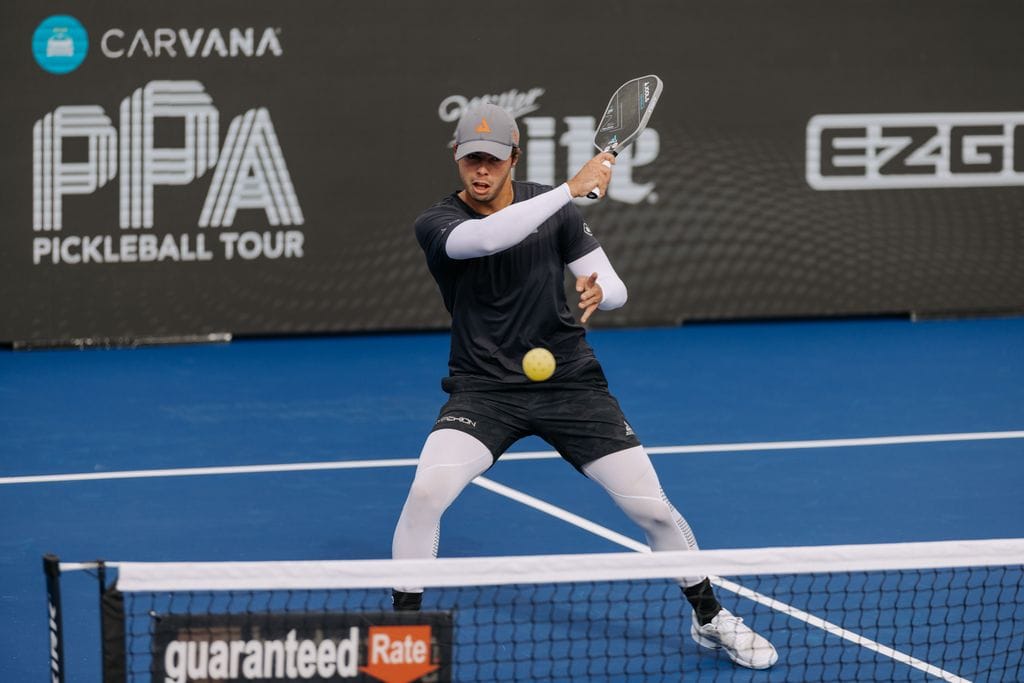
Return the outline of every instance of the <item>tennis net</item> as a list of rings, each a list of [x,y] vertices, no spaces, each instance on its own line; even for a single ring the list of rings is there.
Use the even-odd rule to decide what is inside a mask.
[[[221,680],[358,680],[400,683],[443,681],[1021,681],[1024,675],[1024,539],[653,553],[629,553],[395,561],[386,560],[198,563],[60,563],[49,557],[51,668],[61,676],[59,573],[81,569],[100,569],[104,681],[158,681],[170,683]],[[737,667],[722,651],[703,650],[690,636],[691,611],[673,577],[711,575],[721,604],[775,644],[780,660],[766,672]],[[422,612],[391,612],[391,586],[426,585]]]

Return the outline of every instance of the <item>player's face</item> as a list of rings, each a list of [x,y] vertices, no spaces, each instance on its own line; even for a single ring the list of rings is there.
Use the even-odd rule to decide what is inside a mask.
[[[489,204],[505,194],[510,186],[513,163],[512,156],[504,160],[500,160],[490,154],[482,153],[471,153],[458,160],[459,173],[467,196],[476,202],[482,204]]]

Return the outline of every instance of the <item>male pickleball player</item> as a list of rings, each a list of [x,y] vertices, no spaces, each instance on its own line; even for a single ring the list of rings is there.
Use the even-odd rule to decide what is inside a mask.
[[[458,123],[454,157],[463,187],[421,214],[415,224],[416,235],[452,320],[449,371],[441,386],[450,395],[424,444],[413,482],[393,536],[394,559],[437,557],[441,515],[471,480],[485,471],[518,439],[534,433],[547,441],[576,469],[603,487],[622,510],[642,528],[653,551],[697,549],[692,529],[666,498],[650,460],[609,390],[601,367],[586,340],[584,328],[572,316],[563,288],[566,265],[574,276],[584,323],[596,309],[612,310],[626,303],[627,290],[572,200],[599,187],[604,197],[615,158],[605,152],[588,161],[571,180],[555,188],[511,179],[520,156],[518,128],[513,118],[498,106],[486,104],[469,111]],[[718,604],[708,577],[687,577],[680,585],[694,612],[691,636],[703,647],[726,650],[731,659],[744,667],[769,668],[777,659],[775,647]],[[536,346],[550,350],[558,361],[554,375],[543,383],[533,383],[522,373],[523,354]],[[423,588],[404,586],[393,591],[395,610],[414,610],[420,607]]]

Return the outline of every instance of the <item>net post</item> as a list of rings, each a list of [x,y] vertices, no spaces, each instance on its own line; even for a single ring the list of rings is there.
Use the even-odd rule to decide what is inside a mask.
[[[97,570],[100,604],[100,627],[102,658],[102,683],[127,683],[127,665],[125,631],[124,595],[116,588],[116,582],[108,587],[106,581],[106,570],[104,561],[99,560]]]
[[[43,566],[46,582],[48,617],[49,640],[50,678],[51,683],[64,683],[65,679],[63,664],[64,660],[62,618],[60,588],[60,571],[59,558],[53,554],[45,554],[43,558]]]

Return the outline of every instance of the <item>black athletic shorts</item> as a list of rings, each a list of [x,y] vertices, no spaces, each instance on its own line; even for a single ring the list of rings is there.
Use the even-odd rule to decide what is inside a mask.
[[[443,429],[454,429],[470,434],[487,446],[495,461],[517,440],[530,435],[539,436],[553,446],[565,460],[582,472],[583,466],[605,455],[640,445],[639,440],[625,419],[617,401],[605,388],[521,389],[506,391],[461,391],[453,393],[441,410],[432,431]]]

